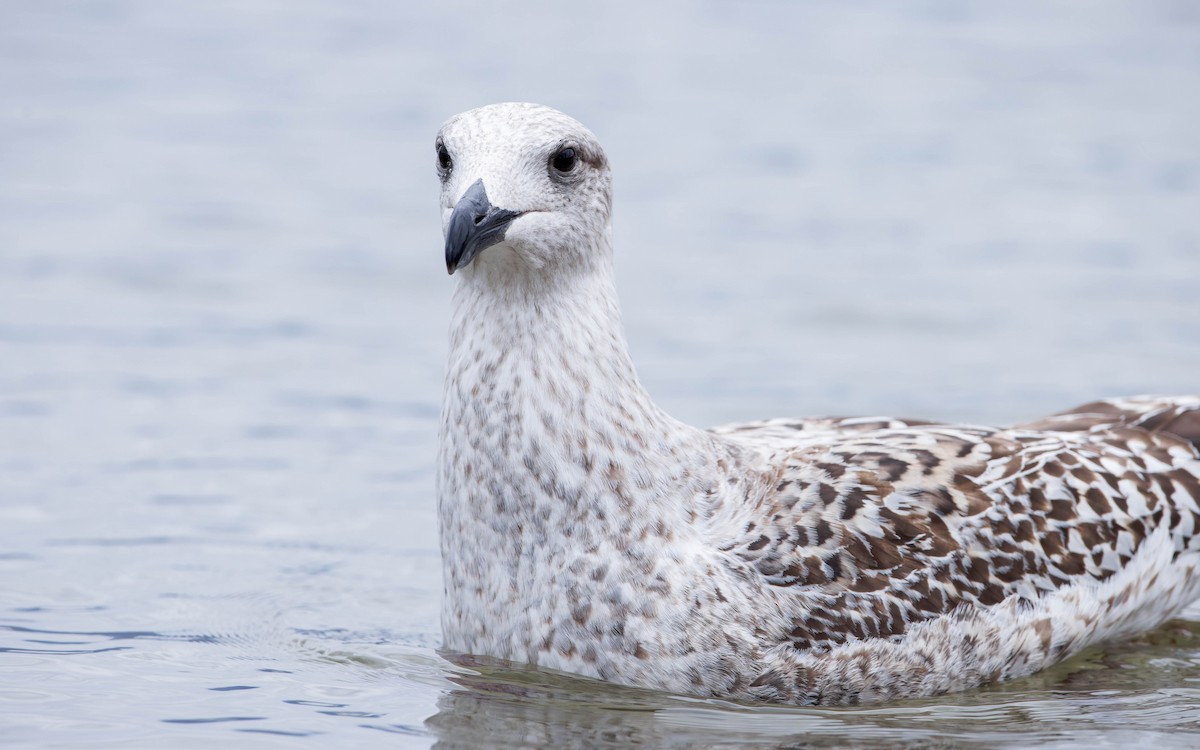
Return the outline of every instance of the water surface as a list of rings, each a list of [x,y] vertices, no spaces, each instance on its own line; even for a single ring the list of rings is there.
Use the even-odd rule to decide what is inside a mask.
[[[440,4],[425,11],[390,2],[109,2],[0,6],[0,744],[28,747],[298,747],[376,744],[403,747],[1195,747],[1200,741],[1200,609],[1138,641],[1109,646],[1030,679],[956,696],[870,708],[805,710],[738,706],[626,690],[540,672],[452,666],[438,656],[439,565],[432,478],[450,287],[442,266],[432,139],[442,119],[494,100],[537,100],[573,113],[599,134],[616,169],[618,274],[632,348],[647,387],[671,413],[699,425],[779,415],[887,413],[975,422],[1019,421],[1105,395],[1200,389],[1200,13],[1188,2],[779,3]]]

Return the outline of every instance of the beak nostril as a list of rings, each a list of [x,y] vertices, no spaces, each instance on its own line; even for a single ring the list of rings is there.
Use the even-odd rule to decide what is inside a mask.
[[[477,226],[485,220],[487,214],[477,214],[474,218],[474,224]]]

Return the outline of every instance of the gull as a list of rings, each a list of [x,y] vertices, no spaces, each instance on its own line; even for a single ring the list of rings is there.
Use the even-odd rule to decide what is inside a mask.
[[[1200,595],[1200,453],[1200,398],[1143,396],[1099,401],[1033,422],[999,429],[887,418],[778,419],[707,429],[685,425],[658,408],[638,379],[625,341],[612,269],[610,166],[595,136],[574,119],[545,106],[506,102],[469,111],[447,120],[435,141],[447,269],[453,276],[452,319],[439,442],[437,496],[444,581],[443,648],[450,654],[487,656],[676,694],[784,704],[853,704],[939,694],[1029,675],[1096,643],[1153,629]]]

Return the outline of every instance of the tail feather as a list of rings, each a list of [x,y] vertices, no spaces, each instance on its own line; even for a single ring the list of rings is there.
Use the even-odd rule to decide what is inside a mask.
[[[1161,396],[1139,396],[1137,397],[1108,399],[1085,404],[1049,417],[1018,425],[1022,429],[1069,431],[1085,431],[1100,427],[1134,427],[1157,433],[1167,433],[1186,440],[1200,451],[1200,396],[1165,397]]]
[[[1177,410],[1173,413],[1168,412],[1155,416],[1152,422],[1139,425],[1146,429],[1170,433],[1189,441],[1196,447],[1200,449],[1200,407],[1195,406],[1186,410]]]

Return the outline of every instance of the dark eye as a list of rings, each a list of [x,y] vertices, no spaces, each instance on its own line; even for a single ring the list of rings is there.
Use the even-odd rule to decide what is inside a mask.
[[[441,171],[446,172],[450,171],[453,165],[453,161],[445,145],[439,142],[436,147],[437,151],[438,165]]]
[[[577,157],[575,149],[570,147],[566,147],[559,150],[554,156],[552,161],[552,165],[555,170],[564,173],[570,172],[575,166],[577,162]]]

